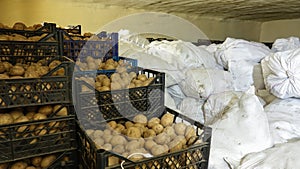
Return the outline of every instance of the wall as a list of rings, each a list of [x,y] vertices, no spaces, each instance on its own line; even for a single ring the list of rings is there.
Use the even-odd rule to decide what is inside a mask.
[[[125,9],[120,7],[106,6],[105,5],[92,3],[94,1],[85,0],[85,3],[75,0],[0,0],[0,16],[1,14],[0,22],[12,26],[17,21],[21,21],[29,25],[45,22],[54,22],[62,26],[81,24],[84,32],[96,32],[112,21],[122,17],[143,12],[145,10]],[[175,14],[190,21],[191,23],[184,26],[178,26],[178,20],[173,20],[171,16],[167,22],[161,23],[157,22],[156,28],[163,32],[166,32],[171,35],[175,35],[179,38],[189,41],[195,41],[201,37],[198,30],[200,29],[209,39],[218,40],[223,40],[228,36],[237,38],[241,38],[258,41],[259,39],[261,26],[259,22],[228,20],[222,20],[215,18],[200,17],[186,14]],[[141,23],[135,23],[135,27],[139,29],[144,29],[148,25],[155,22],[153,18]],[[194,29],[198,27],[199,29]]]
[[[286,38],[290,36],[295,36],[300,37],[300,19],[292,19],[290,20],[283,20],[271,21],[262,23],[260,39],[260,41],[267,42],[273,42],[275,39],[280,38]]]

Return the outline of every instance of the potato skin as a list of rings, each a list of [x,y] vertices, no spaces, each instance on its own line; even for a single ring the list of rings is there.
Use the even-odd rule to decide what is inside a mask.
[[[171,126],[173,123],[174,119],[174,115],[170,113],[167,113],[163,115],[161,119],[161,123],[164,127]]]
[[[47,156],[46,156],[42,159],[41,164],[42,169],[43,168],[47,168],[48,167],[56,160],[56,156],[54,155],[49,155]]]

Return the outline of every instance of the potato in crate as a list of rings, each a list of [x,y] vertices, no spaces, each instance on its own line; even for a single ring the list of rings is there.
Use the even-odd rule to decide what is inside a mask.
[[[89,169],[108,168],[106,169],[120,168],[120,164],[124,168],[144,169],[161,168],[179,169],[183,168],[198,169],[206,169],[208,166],[210,147],[211,133],[211,129],[177,112],[166,107],[164,111],[159,115],[155,117],[149,118],[143,114],[139,114],[132,118],[128,119],[124,118],[109,120],[97,126],[90,126],[85,129],[80,125],[80,129],[78,130],[79,140],[80,168]]]
[[[0,109],[7,108],[23,106],[30,106],[47,104],[66,103],[71,103],[71,77],[73,72],[73,68],[74,64],[62,57],[57,57],[50,60],[48,60],[45,58],[36,62],[17,63],[13,64],[8,61],[0,62],[0,105]],[[13,57],[10,55],[9,59]]]
[[[46,169],[44,168],[51,169],[74,169],[78,168],[77,159],[77,152],[73,150],[72,151],[68,151],[46,155],[41,155],[21,160],[19,160],[11,162],[4,163],[0,163],[0,168],[3,169],[36,169],[41,168]]]
[[[41,115],[40,116],[34,115],[32,116],[37,120],[29,120],[28,116],[23,116],[14,120],[6,113],[1,114],[0,137],[0,163],[5,162],[9,162],[13,161],[46,154],[66,151],[73,150],[77,148],[75,132],[75,117],[70,115],[71,116],[61,116],[53,117],[48,119]],[[9,123],[13,122],[13,124]]]
[[[140,113],[146,113],[150,116],[149,111],[154,116],[164,108],[164,95],[165,75],[164,73],[142,68],[138,68],[131,72],[116,72],[112,74],[108,73],[108,75],[104,74],[86,74],[87,76],[74,77],[74,85],[73,98],[78,118],[81,121],[92,121],[99,122],[110,119],[122,117],[131,117]]]
[[[80,36],[73,36],[73,37],[66,32],[62,30],[63,40],[62,45],[63,51],[63,55],[66,56],[75,61],[79,59],[83,61],[86,57],[90,56],[96,59],[101,58],[108,59],[118,55],[118,33],[108,33],[103,31],[98,34],[92,36],[88,38]]]

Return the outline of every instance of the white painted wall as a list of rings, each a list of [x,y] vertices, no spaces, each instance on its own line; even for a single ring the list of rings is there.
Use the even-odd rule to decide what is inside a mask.
[[[275,39],[280,38],[286,38],[292,36],[300,37],[300,19],[293,19],[289,20],[279,20],[266,22],[262,23],[261,30],[260,41],[267,42],[273,42]]]

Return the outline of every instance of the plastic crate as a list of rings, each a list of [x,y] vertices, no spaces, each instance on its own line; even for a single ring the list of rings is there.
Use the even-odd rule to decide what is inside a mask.
[[[67,33],[70,34],[74,34],[81,35],[82,31],[81,33],[81,25],[77,25],[75,26],[68,26],[68,28],[57,28],[61,30],[62,30]]]
[[[69,116],[67,117],[54,117],[50,119],[35,121],[19,123],[8,125],[4,125],[0,126],[0,163],[13,161],[32,157],[42,155],[73,150],[77,149],[76,135],[75,116]]]
[[[29,78],[7,79],[0,79],[0,109],[10,108],[24,106],[35,106],[47,104],[51,104],[70,103],[72,102],[71,93],[72,79],[72,75],[74,67],[74,63],[68,62],[62,62],[60,65],[53,69],[45,75],[40,78]],[[65,76],[52,76],[52,73],[60,69],[64,69]]]
[[[36,30],[22,30],[6,29],[0,29],[0,34],[10,35],[15,34],[19,34],[27,37],[34,36],[39,36],[45,33],[55,33],[56,31],[56,24],[54,23],[47,23],[45,22],[42,27]]]
[[[92,40],[96,38],[91,38],[91,40],[75,40],[69,35],[66,32],[62,31],[62,35],[61,39],[62,39],[61,47],[63,50],[63,55],[68,57],[74,60],[75,62],[79,57],[82,61],[83,60],[88,56],[92,56],[94,58],[105,58],[103,59],[111,58],[114,56],[119,56],[118,53],[118,33],[113,33],[109,34],[106,32],[101,32],[94,36],[97,36],[98,40]],[[66,37],[68,38],[64,38],[64,36]]]
[[[149,158],[145,158],[139,161],[134,162],[118,154],[108,151],[101,149],[97,149],[94,142],[89,138],[83,129],[81,125],[77,132],[79,137],[79,151],[80,155],[79,160],[80,164],[80,168],[87,169],[107,169],[120,168],[120,165],[108,166],[109,161],[109,157],[113,157],[117,158],[121,161],[125,161],[123,168],[146,169],[156,169],[165,168],[180,169],[184,168],[195,169],[206,169],[208,166],[210,148],[211,138],[211,128],[203,126],[203,125],[175,111],[168,108],[165,108],[164,112],[161,113],[161,116],[167,112],[174,114],[176,122],[184,122],[193,125],[197,131],[202,131],[202,133],[198,133],[198,139],[202,139],[202,143],[192,145],[187,148],[177,151],[171,152],[157,156]],[[107,125],[105,123],[103,126]]]
[[[138,68],[137,74],[144,74],[148,77],[154,77],[154,80],[147,86],[125,89],[100,92],[94,89],[94,86],[92,86],[86,82],[81,80],[75,80],[74,83],[75,84],[73,94],[73,98],[76,110],[77,117],[81,121],[85,121],[88,123],[97,123],[105,120],[123,117],[131,117],[137,114],[142,113],[146,113],[148,117],[155,116],[159,113],[164,109],[164,100],[165,78],[165,73],[159,72],[152,70],[148,69]],[[82,92],[82,86],[85,86],[90,89],[90,92]]]
[[[50,155],[37,156],[40,157],[45,158],[45,157],[54,155],[57,158],[46,168],[49,169],[74,169],[78,168],[78,154],[76,150],[72,150],[74,151],[67,151],[59,153],[49,154]],[[29,166],[34,166],[31,162],[31,158],[29,158],[27,159],[14,161],[9,163],[4,163],[0,164],[1,165],[6,165],[8,169],[9,168],[18,162],[24,162]]]
[[[58,38],[59,36],[57,31],[52,31],[54,32],[46,33],[47,35],[38,41],[0,41],[0,61],[7,61],[13,64],[18,63],[22,63],[33,62],[37,61],[41,59],[50,59],[58,56],[60,53],[59,39]],[[23,31],[25,35],[32,36],[40,36],[40,35],[45,33],[46,32],[36,31]],[[0,31],[0,34],[11,34],[15,32],[17,30],[10,30],[10,33],[9,31],[5,32]],[[51,38],[55,39],[53,40],[55,41],[46,41],[50,39]]]

